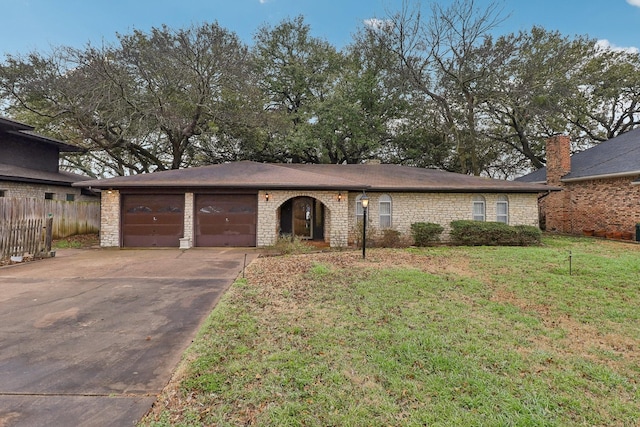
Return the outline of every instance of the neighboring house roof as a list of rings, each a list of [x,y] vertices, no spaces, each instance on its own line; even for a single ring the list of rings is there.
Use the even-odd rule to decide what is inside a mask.
[[[56,172],[51,172],[36,170],[28,168],[24,168],[12,165],[0,164],[0,181],[22,182],[33,183],[57,185],[69,185],[73,183],[87,180],[87,176],[80,175],[62,171]]]
[[[45,143],[57,147],[62,152],[83,152],[82,148],[68,144],[58,140],[41,135],[34,132],[33,133],[34,127],[29,125],[12,120],[0,117],[0,129],[10,134],[26,139]]]
[[[0,117],[0,181],[5,181],[36,184],[69,186],[73,183],[89,179],[88,177],[58,170],[59,152],[82,152],[82,149],[48,137],[35,133],[32,126],[12,120]],[[9,141],[8,146],[5,140]]]
[[[74,184],[76,186],[99,188],[139,188],[143,187],[174,188],[197,188],[258,189],[325,190],[447,192],[495,192],[534,193],[560,189],[539,184],[522,183],[484,178],[437,170],[386,164],[349,164],[345,165],[313,164],[270,164],[247,161],[207,166],[87,181]]]
[[[640,127],[615,137],[586,150],[575,154],[571,156],[571,172],[562,177],[562,181],[574,181],[621,176],[640,175]],[[546,175],[547,171],[545,167],[515,180],[521,182],[542,183],[546,182]]]

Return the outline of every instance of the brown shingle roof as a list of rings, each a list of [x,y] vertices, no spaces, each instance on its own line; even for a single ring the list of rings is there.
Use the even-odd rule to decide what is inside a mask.
[[[200,167],[81,182],[73,185],[78,186],[100,188],[205,188],[252,189],[343,190],[443,192],[543,192],[556,189],[544,185],[489,179],[436,170],[384,164],[317,165],[313,164],[271,164],[246,161]]]

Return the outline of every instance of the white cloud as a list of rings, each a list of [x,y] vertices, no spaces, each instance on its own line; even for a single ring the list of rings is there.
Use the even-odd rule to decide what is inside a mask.
[[[640,0],[627,0],[627,3],[631,5],[636,7],[640,7]]]
[[[372,19],[367,19],[363,21],[366,26],[372,28],[381,30],[385,30],[393,28],[393,22],[389,20],[383,20],[375,18],[370,18]]]
[[[636,47],[620,47],[613,44],[608,41],[610,40],[603,39],[596,42],[596,47],[605,50],[610,50],[618,52],[625,52],[629,53],[636,54],[640,53],[640,50]],[[640,0],[626,0],[629,2],[633,1],[640,5]]]
[[[262,4],[266,4],[269,0],[259,0],[259,3]]]

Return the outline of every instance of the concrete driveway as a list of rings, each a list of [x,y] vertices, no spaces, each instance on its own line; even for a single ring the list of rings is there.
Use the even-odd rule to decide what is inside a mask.
[[[166,384],[196,332],[221,295],[242,271],[245,258],[247,264],[259,254],[255,249],[211,249],[101,250],[60,250],[55,258],[0,268],[0,426],[132,426],[144,416]]]

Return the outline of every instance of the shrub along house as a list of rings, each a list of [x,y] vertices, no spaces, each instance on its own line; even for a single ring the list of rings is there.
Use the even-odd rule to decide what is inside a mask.
[[[365,191],[369,200],[368,223],[372,229],[392,228],[406,235],[410,234],[410,225],[415,222],[433,222],[443,225],[447,234],[451,220],[472,219],[483,221],[499,221],[514,225],[538,225],[537,194],[551,190],[547,185],[496,180],[421,168],[382,164],[317,165],[313,164],[271,164],[242,161],[239,162],[82,182],[73,186],[102,188],[101,245],[105,247],[137,247],[268,246],[274,244],[280,235],[295,235],[301,238],[325,241],[333,247],[345,246],[354,241],[358,222],[364,216],[360,199]]]
[[[636,224],[640,222],[640,128],[625,133],[571,156],[570,149],[570,140],[568,136],[558,136],[548,139],[546,148],[547,166],[532,173],[517,179],[518,182],[538,183],[561,187],[563,191],[553,193],[540,199],[540,220],[546,230],[570,234],[595,233],[604,236],[633,238]]]

